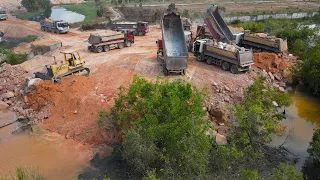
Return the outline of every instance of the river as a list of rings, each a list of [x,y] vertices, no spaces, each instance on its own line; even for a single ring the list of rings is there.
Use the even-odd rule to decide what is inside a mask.
[[[91,156],[90,152],[80,145],[57,134],[47,132],[38,126],[33,126],[33,132],[21,132],[17,134],[10,133],[17,127],[16,123],[1,129],[0,130],[0,175],[9,173],[13,174],[16,168],[20,166],[32,169],[36,169],[47,179],[58,180],[69,180],[77,177],[77,175],[82,169],[86,167]],[[11,121],[16,118],[14,113],[10,112],[0,112],[0,125]]]

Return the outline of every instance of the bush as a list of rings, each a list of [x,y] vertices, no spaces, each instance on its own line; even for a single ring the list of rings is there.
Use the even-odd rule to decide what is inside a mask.
[[[182,14],[183,17],[189,18],[190,17],[189,10],[188,9],[184,9],[183,13]]]
[[[50,0],[22,0],[21,3],[27,10],[29,12],[40,12],[38,11],[44,10],[44,16],[46,17],[50,17],[52,10],[51,12],[52,5]]]
[[[204,97],[204,93],[198,90],[190,84],[180,80],[174,82],[170,82],[165,80],[159,80],[155,83],[151,83],[139,77],[135,76],[133,82],[128,89],[120,88],[120,92],[118,97],[115,101],[115,105],[111,110],[108,119],[114,122],[114,127],[123,134],[123,151],[122,156],[137,174],[143,175],[154,169],[165,179],[169,176],[180,177],[198,177],[202,177],[206,171],[208,163],[208,155],[210,147],[209,139],[204,132],[207,127],[204,117],[204,113],[202,102]]]
[[[36,169],[32,168],[17,167],[15,174],[12,174],[0,175],[0,179],[5,180],[38,180],[44,180],[44,178]]]
[[[309,155],[305,162],[304,166],[303,167],[303,174],[306,180],[307,179],[318,179],[320,176],[320,172],[315,169],[320,169],[320,129],[316,129],[313,135],[312,141],[310,143],[308,150]]]
[[[10,52],[6,54],[5,58],[5,62],[9,64],[14,65],[20,64],[27,60],[27,54],[17,54]]]

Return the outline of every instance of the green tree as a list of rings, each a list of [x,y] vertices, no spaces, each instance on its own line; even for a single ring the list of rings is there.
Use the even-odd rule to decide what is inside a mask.
[[[309,50],[304,54],[303,58],[303,62],[299,64],[295,73],[295,74],[302,83],[303,84],[311,90],[314,94],[319,95],[320,95],[320,45],[318,45],[313,48]]]
[[[303,180],[303,177],[301,171],[296,171],[296,170],[295,166],[288,165],[281,162],[278,168],[273,168],[272,173],[271,175],[266,178],[267,179],[270,180]],[[242,170],[241,172],[241,176],[243,180],[260,180],[265,179],[265,178],[260,177],[258,171],[256,170]]]
[[[209,138],[204,132],[208,127],[204,119],[205,112],[203,109],[204,92],[198,90],[189,83],[179,80],[172,82],[158,79],[155,83],[149,82],[142,78],[135,76],[133,82],[128,89],[120,88],[120,92],[110,113],[107,119],[114,122],[114,127],[123,134],[123,157],[137,173],[144,175],[148,171],[155,169],[163,177],[203,177],[207,169],[208,161],[208,154],[211,146],[209,142]]]
[[[190,17],[189,10],[188,9],[184,9],[183,13],[182,14],[183,17],[189,18]]]
[[[21,2],[22,6],[24,6],[27,10],[27,11],[32,12],[41,11],[39,10],[44,10],[44,16],[46,17],[50,17],[51,13],[51,11],[52,5],[50,0],[22,0]]]
[[[258,78],[252,86],[249,87],[246,93],[244,101],[242,104],[235,106],[234,111],[235,116],[235,120],[234,124],[231,128],[230,140],[232,144],[236,145],[238,149],[249,155],[257,156],[261,155],[260,147],[264,144],[269,143],[273,138],[275,134],[278,130],[278,125],[283,118],[283,116],[278,112],[278,108],[273,104],[274,100],[280,106],[288,106],[290,103],[290,99],[288,95],[280,92],[280,91],[275,89],[262,78]]]
[[[316,179],[320,177],[320,171],[319,173],[320,165],[320,129],[318,129],[314,132],[312,140],[307,151],[308,151],[309,155],[305,162],[305,163],[302,169],[303,170],[303,174],[306,179]]]

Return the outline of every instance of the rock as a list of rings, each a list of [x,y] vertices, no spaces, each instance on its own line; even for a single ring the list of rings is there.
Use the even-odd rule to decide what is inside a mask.
[[[290,70],[289,69],[285,69],[282,74],[283,77],[286,78],[287,78],[291,77],[291,73],[292,74]]]
[[[30,79],[28,83],[28,88],[34,88],[38,86],[42,81],[43,83],[43,80],[39,78],[32,78],[34,79]]]
[[[286,83],[284,82],[279,82],[279,86],[285,88],[286,87]]]
[[[281,87],[277,84],[275,83],[271,84],[273,85],[273,87],[277,88]]]
[[[211,105],[209,113],[210,115],[214,116],[215,119],[219,122],[226,122],[227,120],[227,112],[228,112],[226,107],[227,107],[224,103],[220,102],[222,103],[217,103],[213,105]]]
[[[6,103],[2,101],[0,101],[0,110],[3,110],[9,107],[10,106]]]
[[[227,92],[230,92],[230,88],[226,86],[224,87]]]
[[[216,137],[216,141],[217,145],[226,145],[227,143],[227,138],[225,136],[218,133],[217,133],[215,137]]]
[[[271,79],[271,80],[275,80],[275,79],[272,73],[270,71],[268,74]]]
[[[227,96],[225,97],[224,98],[225,103],[226,102],[230,102],[230,98]]]
[[[2,97],[3,99],[7,99],[11,98],[15,96],[14,93],[15,92],[10,91],[8,92],[3,94]]]
[[[276,107],[278,107],[279,106],[277,102],[276,101],[272,101],[272,104]]]
[[[13,81],[14,84],[17,85],[20,83],[19,79],[18,78],[14,78]]]
[[[219,85],[215,82],[214,82],[211,84],[215,87],[217,87]]]
[[[14,87],[14,96],[19,96],[20,92],[20,89],[18,87]]]
[[[263,77],[267,77],[268,75],[268,74],[263,68],[263,72],[262,70],[261,74]]]
[[[75,109],[74,114],[77,114],[79,112],[76,110]]]
[[[283,79],[280,75],[276,74],[274,74],[274,78],[279,81],[281,81]]]
[[[219,126],[224,126],[226,124],[222,123],[218,123]]]
[[[0,86],[0,91],[1,91],[5,88],[3,86]]]
[[[285,92],[285,89],[283,87],[279,87],[279,89],[281,92]]]
[[[24,103],[28,103],[28,97],[26,96],[23,97]]]
[[[10,100],[4,102],[9,105],[9,106],[13,104],[14,103]]]

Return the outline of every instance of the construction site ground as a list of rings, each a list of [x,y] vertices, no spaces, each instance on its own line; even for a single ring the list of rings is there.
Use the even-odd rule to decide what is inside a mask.
[[[7,21],[1,22],[1,28],[7,28],[8,35],[14,36],[20,32],[27,33],[23,35],[39,35],[44,43],[46,39],[49,42],[53,40],[62,42],[63,46],[53,51],[40,55],[35,56],[34,58],[25,62],[21,65],[29,74],[43,70],[45,65],[54,63],[53,55],[58,62],[63,60],[63,55],[59,53],[64,50],[77,50],[85,62],[85,66],[90,67],[91,73],[89,77],[81,76],[70,76],[62,79],[61,83],[53,84],[49,81],[39,85],[37,90],[29,94],[27,102],[37,113],[36,118],[40,125],[49,131],[58,133],[68,139],[72,139],[82,144],[93,146],[113,143],[119,141],[117,135],[108,130],[102,129],[98,126],[98,112],[104,110],[108,112],[115,102],[113,101],[117,94],[120,86],[128,87],[132,81],[134,74],[138,75],[154,82],[159,76],[163,76],[162,68],[157,62],[156,58],[157,46],[156,42],[161,36],[161,31],[160,26],[155,25],[150,27],[150,32],[145,36],[136,36],[134,45],[123,49],[115,49],[107,52],[99,53],[95,53],[88,51],[86,42],[90,34],[95,31],[85,32],[81,32],[72,28],[68,34],[59,34],[47,33],[40,31],[39,23],[18,20],[12,17]],[[190,52],[187,72],[185,76],[173,73],[168,77],[170,80],[179,79],[183,79],[191,83],[199,88],[207,88],[210,99],[208,102],[213,104],[219,102],[223,102],[227,106],[235,103],[241,101],[245,88],[252,84],[261,71],[253,71],[245,73],[235,74],[221,70],[220,67],[209,65],[203,62],[198,62]]]

